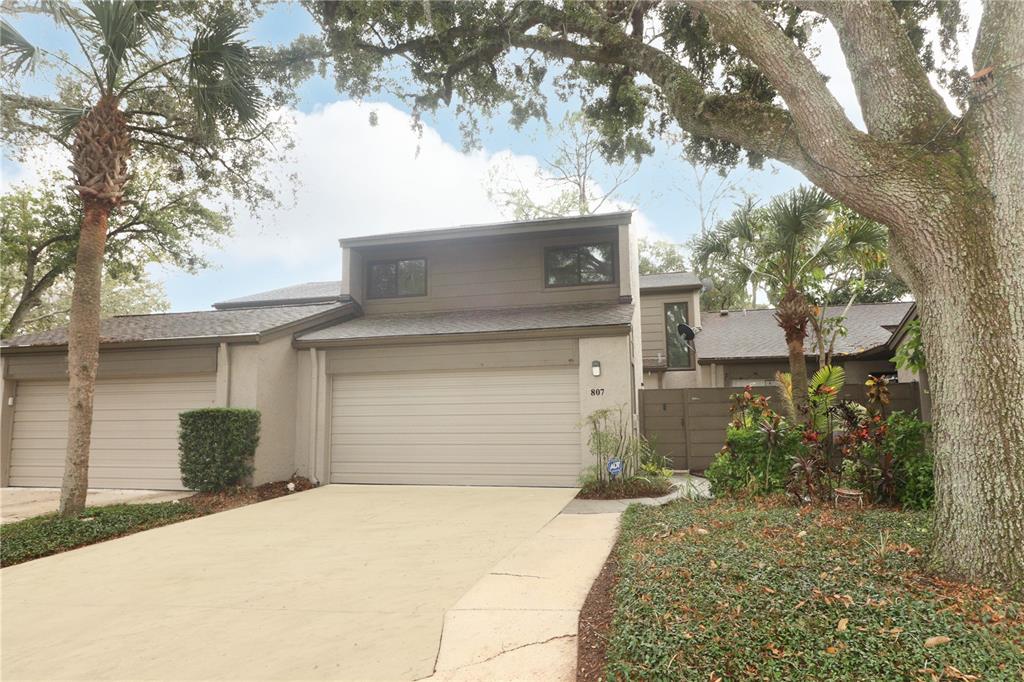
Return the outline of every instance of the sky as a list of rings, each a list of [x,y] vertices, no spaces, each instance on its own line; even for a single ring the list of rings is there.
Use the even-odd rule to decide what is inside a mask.
[[[154,265],[149,273],[164,285],[174,311],[200,310],[217,301],[301,282],[340,279],[340,253],[337,240],[342,237],[504,220],[510,216],[487,197],[486,180],[496,168],[517,177],[542,194],[550,188],[537,174],[554,152],[555,142],[539,122],[517,131],[498,118],[482,131],[482,149],[464,153],[456,116],[448,109],[424,118],[422,135],[413,132],[408,109],[396,99],[382,97],[356,102],[337,92],[330,77],[312,79],[301,85],[297,109],[279,113],[292,127],[296,145],[286,166],[266,169],[287,198],[280,209],[265,209],[254,217],[242,208],[233,215],[234,235],[206,253],[214,267],[194,275]],[[636,229],[652,238],[684,243],[699,231],[699,216],[694,204],[694,173],[669,142],[656,141],[656,151],[618,193],[620,201],[611,208],[633,208]],[[854,92],[834,31],[827,25],[817,36],[819,68],[829,77],[829,87],[856,126],[864,127]],[[299,5],[280,4],[271,9],[250,31],[251,40],[260,44],[286,44],[301,34],[318,32],[311,16]],[[729,177],[738,187],[762,200],[806,182],[801,173],[768,161],[762,171],[738,168]],[[3,158],[3,191],[20,182],[32,183],[48,168],[63,168],[67,163],[58,150],[49,151],[24,167]],[[51,27],[38,18],[17,24],[26,38],[52,44]],[[548,120],[556,123],[573,108],[553,98]],[[980,12],[973,1],[968,7],[973,35]],[[738,196],[721,203],[724,216]],[[286,179],[291,172],[301,180],[296,187]],[[607,168],[598,178],[611,176],[615,169]],[[370,112],[376,113],[377,125],[370,126]]]

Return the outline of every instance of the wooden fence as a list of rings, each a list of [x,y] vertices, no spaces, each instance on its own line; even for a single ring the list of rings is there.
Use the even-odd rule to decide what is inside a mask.
[[[741,386],[721,388],[659,389],[647,389],[639,391],[641,426],[644,435],[654,443],[659,453],[669,458],[675,470],[704,471],[723,445],[730,416],[731,396],[743,390]],[[920,411],[920,393],[916,382],[889,385],[891,402],[888,411]],[[841,399],[865,403],[863,386],[844,386],[840,394]],[[754,387],[754,393],[768,396],[777,409],[779,401],[774,387]]]

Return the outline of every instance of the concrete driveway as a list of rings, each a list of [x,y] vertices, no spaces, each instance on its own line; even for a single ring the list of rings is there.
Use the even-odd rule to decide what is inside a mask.
[[[41,488],[5,487],[0,489],[0,523],[8,523],[57,511],[59,506],[60,488]],[[192,491],[167,491],[116,489],[90,489],[87,493],[87,506],[103,506],[115,504],[132,504],[168,501],[193,495]]]
[[[499,560],[549,522],[576,493],[569,489],[429,487],[407,486],[330,486],[182,523],[11,567],[1,571],[2,679],[369,679],[410,680],[432,674],[438,652],[444,613]]]

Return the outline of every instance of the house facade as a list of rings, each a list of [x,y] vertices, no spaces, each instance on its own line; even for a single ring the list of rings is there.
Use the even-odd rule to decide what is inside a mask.
[[[211,311],[112,318],[103,322],[89,483],[97,487],[181,488],[177,457],[177,413],[204,406],[254,407],[262,413],[261,441],[256,454],[254,483],[277,480],[299,473],[319,482],[572,486],[591,461],[585,418],[597,409],[617,409],[634,426],[642,367],[636,242],[628,213],[472,226],[341,240],[342,281],[300,285],[217,303]],[[3,347],[3,432],[0,446],[2,485],[60,486],[66,430],[66,332],[62,329],[10,339]]]
[[[342,239],[340,281],[313,282],[220,302],[207,311],[115,317],[102,322],[89,483],[95,487],[180,489],[177,434],[179,412],[203,406],[255,407],[262,415],[261,440],[255,456],[254,484],[285,479],[296,473],[321,483],[573,486],[592,461],[586,417],[601,409],[616,410],[632,429],[638,426],[638,389],[690,389],[772,384],[777,371],[788,371],[786,347],[771,310],[701,311],[701,282],[690,272],[639,276],[637,247],[628,212],[596,216],[491,224]],[[3,402],[0,414],[0,484],[17,486],[59,486],[63,475],[67,409],[66,329],[5,340],[0,357]],[[854,306],[847,312],[847,335],[837,340],[835,359],[847,369],[848,382],[863,382],[869,374],[897,374],[889,359],[912,312],[910,302]],[[678,335],[679,323],[697,330],[689,343]],[[809,340],[805,351],[813,367],[816,352]]]

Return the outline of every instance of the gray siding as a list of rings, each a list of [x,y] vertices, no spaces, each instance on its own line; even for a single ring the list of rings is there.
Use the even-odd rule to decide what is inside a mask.
[[[610,242],[620,251],[618,229],[613,227],[552,236],[518,235],[361,248],[350,259],[352,291],[362,291],[365,268],[356,263],[396,258],[425,258],[427,262],[427,295],[404,298],[361,300],[366,314],[433,311],[617,301],[620,293],[619,283],[573,287],[546,288],[544,280],[544,248],[549,246],[596,242]],[[623,255],[617,254],[618,263]]]
[[[664,305],[668,303],[683,302],[689,305],[689,325],[700,326],[699,291],[682,291],[684,292],[647,294],[641,292],[640,299],[642,352],[645,359],[655,358],[660,354],[663,358],[666,354],[666,332],[664,314]],[[697,348],[699,358],[699,342]]]

